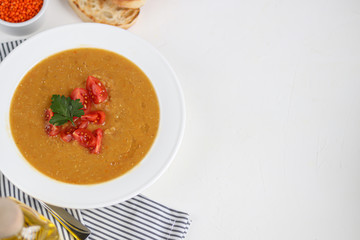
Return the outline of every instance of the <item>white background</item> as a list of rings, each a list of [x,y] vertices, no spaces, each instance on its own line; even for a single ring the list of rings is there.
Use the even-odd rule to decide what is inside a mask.
[[[237,1],[201,0],[148,0],[142,9],[139,20],[129,31],[150,42],[166,57],[176,72],[183,87],[187,110],[186,130],[183,142],[175,160],[166,173],[143,194],[166,205],[190,213],[193,221],[186,239],[195,240],[243,239],[250,240],[270,239],[283,240],[360,240],[360,20],[360,2],[356,0],[305,0],[301,1],[269,0]],[[64,0],[51,0],[46,15],[46,21],[39,31],[81,21]],[[0,42],[19,38],[0,32]]]

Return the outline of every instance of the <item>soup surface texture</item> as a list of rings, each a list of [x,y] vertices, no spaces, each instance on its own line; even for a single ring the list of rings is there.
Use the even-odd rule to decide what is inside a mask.
[[[19,83],[12,100],[10,111],[10,119],[11,131],[16,144],[24,157],[34,167],[47,176],[60,181],[76,184],[90,184],[99,183],[113,179],[127,172],[140,162],[151,148],[157,133],[159,122],[159,106],[157,96],[149,79],[136,65],[124,57],[112,52],[100,49],[90,48],[79,48],[58,53],[42,61],[32,68]],[[90,75],[98,78],[105,86],[109,95],[107,100],[103,103],[92,105],[92,110],[100,109],[106,113],[106,122],[102,125],[89,125],[87,129],[92,130],[101,127],[104,131],[100,154],[92,154],[75,140],[68,143],[63,141],[57,136],[49,137],[44,129],[44,112],[51,106],[51,95],[56,94],[70,96],[72,90],[79,87],[84,88],[87,79]]]

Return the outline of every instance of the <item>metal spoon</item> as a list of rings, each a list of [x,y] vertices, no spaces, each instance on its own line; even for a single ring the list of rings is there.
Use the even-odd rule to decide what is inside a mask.
[[[39,201],[41,205],[49,211],[53,216],[55,218],[78,240],[84,240],[90,235],[91,231],[79,221],[69,214],[65,209],[45,203],[41,201]]]

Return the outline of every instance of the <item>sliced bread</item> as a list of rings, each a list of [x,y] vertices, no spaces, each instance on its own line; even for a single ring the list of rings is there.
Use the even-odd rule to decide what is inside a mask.
[[[141,7],[145,4],[146,0],[112,0],[115,4],[122,8],[139,8]]]
[[[83,21],[90,22],[94,22],[107,24],[127,29],[133,25],[138,17],[141,9],[135,8],[122,8],[117,5],[111,0],[68,0],[69,4]]]

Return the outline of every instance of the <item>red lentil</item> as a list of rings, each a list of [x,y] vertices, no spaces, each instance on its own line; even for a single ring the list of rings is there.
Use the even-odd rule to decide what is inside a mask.
[[[0,0],[0,19],[4,20],[5,21],[14,23],[23,22],[28,20],[34,17],[40,10],[43,4],[43,0]]]

